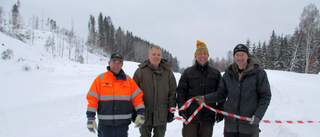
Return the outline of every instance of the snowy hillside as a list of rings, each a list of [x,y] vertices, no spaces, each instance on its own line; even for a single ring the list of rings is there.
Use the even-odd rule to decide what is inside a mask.
[[[85,97],[88,90],[95,77],[106,70],[108,58],[89,54],[89,64],[81,64],[65,59],[58,57],[54,57],[51,53],[47,52],[43,45],[44,41],[38,40],[35,45],[27,44],[0,33],[0,53],[8,49],[13,51],[13,56],[9,59],[3,60],[1,54],[0,65],[1,70],[0,73],[1,93],[0,98],[0,137],[44,137],[95,137],[96,135],[89,132],[86,126],[86,115],[85,115],[87,103]],[[272,97],[271,104],[263,120],[291,120],[295,121],[300,120],[304,120],[319,121],[320,105],[319,97],[320,93],[320,75],[308,74],[304,74],[267,70],[272,90]],[[317,137],[320,133],[320,123],[308,124],[289,124],[261,123],[260,127],[262,131],[260,137]],[[167,128],[166,137],[181,137],[182,122],[176,120],[169,124]],[[129,75],[132,76],[139,63],[125,61],[123,70]],[[219,122],[214,128],[214,137],[223,137],[223,122]],[[131,124],[129,130],[129,137],[137,137],[140,135],[138,129]],[[179,80],[181,74],[175,74],[177,81]]]

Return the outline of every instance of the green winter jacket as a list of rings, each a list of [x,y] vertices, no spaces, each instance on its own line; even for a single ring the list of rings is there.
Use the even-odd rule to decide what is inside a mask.
[[[166,60],[162,58],[158,69],[153,69],[151,65],[149,59],[139,65],[139,68],[135,72],[133,78],[134,80],[143,92],[144,93],[143,100],[145,104],[146,113],[145,114],[145,125],[151,125],[155,126],[164,125],[167,123],[168,112],[171,107],[176,107],[176,96],[175,98],[177,84],[175,78],[171,69],[172,65]]]

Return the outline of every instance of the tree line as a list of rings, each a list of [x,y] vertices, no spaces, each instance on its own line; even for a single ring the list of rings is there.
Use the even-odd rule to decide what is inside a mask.
[[[88,23],[88,28],[89,34],[88,32],[87,42],[86,42],[89,47],[89,51],[92,53],[103,53],[101,52],[110,53],[119,53],[124,56],[124,59],[128,61],[142,62],[148,59],[148,53],[149,47],[154,44],[135,36],[134,36],[132,32],[126,31],[126,32],[119,26],[116,30],[113,24],[110,16],[104,16],[100,11],[97,21],[93,15],[90,15]],[[162,58],[166,59],[171,62],[173,66],[172,70],[179,73],[179,63],[176,57],[173,57],[171,53],[162,48]]]
[[[75,35],[73,28],[73,24],[71,30],[60,28],[54,20],[49,18],[45,19],[40,19],[34,16],[28,21],[28,28],[23,28],[23,23],[20,11],[21,4],[19,0],[12,6],[8,21],[4,17],[4,11],[0,5],[0,31],[24,41],[24,37],[33,44],[35,39],[34,30],[41,30],[51,32],[46,41],[45,46],[49,52],[52,52],[53,56],[61,57],[68,56],[68,59],[83,63],[88,59],[88,52],[104,55],[116,52],[122,54],[127,61],[144,62],[147,58],[148,48],[153,44],[136,36],[131,32],[122,30],[120,25],[116,30],[110,17],[103,16],[101,11],[96,21],[94,16],[90,15],[88,23],[88,36],[86,41]],[[261,62],[261,67],[266,69],[288,71],[302,73],[319,73],[320,61],[320,18],[319,11],[314,4],[310,4],[303,9],[300,18],[300,22],[293,34],[282,35],[277,35],[273,29],[269,40],[263,42],[251,43],[249,37],[245,43],[249,47],[251,55],[257,57]],[[228,51],[226,59],[217,57],[213,60],[211,57],[209,60],[210,64],[222,72],[234,61],[232,51]],[[163,57],[173,63],[173,71],[182,73],[185,68],[179,68],[179,61],[163,48]],[[25,33],[20,31],[26,29]]]
[[[304,8],[302,13],[300,17],[300,22],[298,27],[297,27],[292,35],[277,35],[273,29],[269,41],[255,43],[251,43],[249,38],[245,44],[249,47],[251,55],[257,57],[261,62],[261,67],[272,70],[278,70],[294,72],[303,73],[311,73],[316,74],[320,72],[319,67],[320,69],[320,18],[319,11],[314,4],[310,4]],[[233,63],[233,55],[232,51],[229,51],[226,58],[211,60],[211,65],[217,68],[221,71],[225,70],[227,66]]]
[[[34,44],[35,36],[35,31],[39,30],[51,32],[51,35],[48,36],[45,44],[44,45],[48,52],[52,53],[54,57],[63,57],[67,55],[68,59],[82,63],[85,63],[85,60],[88,60],[88,54],[85,52],[90,52],[94,54],[99,54],[106,57],[109,54],[116,52],[122,54],[125,60],[129,61],[142,62],[148,59],[148,49],[153,44],[136,36],[133,35],[132,32],[122,30],[120,26],[116,30],[110,17],[103,17],[101,11],[96,21],[94,16],[90,15],[88,25],[88,36],[86,41],[77,36],[73,28],[73,22],[71,30],[64,28],[60,28],[57,24],[55,20],[49,18],[45,19],[40,19],[35,16],[29,19],[27,27],[24,26],[23,20],[20,11],[21,4],[19,0],[13,5],[7,21],[4,17],[4,10],[0,5],[0,31],[25,42],[29,42]],[[172,71],[179,72],[179,63],[176,57],[173,57],[171,53],[163,48],[162,49],[162,57],[173,64]]]

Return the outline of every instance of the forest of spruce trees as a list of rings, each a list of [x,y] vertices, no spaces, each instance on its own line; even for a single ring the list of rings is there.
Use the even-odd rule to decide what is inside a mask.
[[[297,27],[293,34],[285,34],[277,35],[273,29],[270,36],[269,41],[260,42],[256,43],[251,43],[249,38],[244,44],[249,47],[251,55],[257,57],[261,62],[261,66],[265,69],[286,71],[302,73],[311,73],[315,74],[319,73],[320,61],[320,18],[319,11],[314,4],[310,4],[304,8],[301,14],[300,18],[300,22]],[[230,65],[233,61],[233,55],[232,51],[229,51],[226,58],[211,60],[211,65],[219,69],[220,71],[224,71],[228,65]]]
[[[110,16],[106,17],[100,12],[97,20],[95,20],[95,17],[91,15],[90,16],[88,24],[88,31],[89,31],[87,40],[87,44],[90,48],[90,52],[95,52],[99,50],[103,49],[104,52],[109,53],[119,53],[124,56],[125,60],[129,61],[142,62],[148,59],[148,51],[149,47],[154,44],[133,35],[132,32],[122,30],[120,26],[116,29],[115,29]],[[169,60],[173,64],[172,70],[175,72],[179,72],[179,64],[177,58],[172,56],[169,52],[162,48],[162,58]],[[157,45],[160,46],[162,45]]]

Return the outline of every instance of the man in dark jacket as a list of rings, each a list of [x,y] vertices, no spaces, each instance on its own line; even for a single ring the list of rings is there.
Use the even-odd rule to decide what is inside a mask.
[[[261,67],[259,67],[260,62],[257,58],[249,57],[249,51],[247,47],[242,44],[238,44],[234,49],[234,55],[235,63],[232,64],[226,69],[219,87],[217,92],[213,93],[203,96],[197,96],[195,100],[202,100],[206,103],[212,103],[220,101],[227,99],[224,106],[224,111],[242,116],[248,117],[252,117],[251,122],[247,121],[236,119],[232,117],[225,117],[225,121],[224,134],[225,137],[258,137],[260,132],[259,125],[260,120],[262,119],[269,105],[271,98],[271,92],[267,74]]]
[[[139,65],[139,68],[135,72],[133,78],[137,84],[143,91],[144,97],[143,95],[143,100],[145,104],[146,109],[145,118],[145,122],[141,128],[139,128],[142,137],[151,137],[152,129],[154,137],[165,137],[166,126],[167,122],[172,122],[174,117],[173,113],[169,112],[170,108],[176,108],[176,88],[177,86],[175,78],[171,69],[172,65],[166,60],[162,58],[162,52],[160,47],[155,45],[151,45],[149,49],[148,57],[149,59]]]
[[[210,66],[209,65],[208,60],[209,54],[206,45],[202,42],[198,40],[197,43],[197,49],[195,55],[196,61],[194,65],[186,69],[183,73],[179,81],[177,92],[177,104],[180,109],[184,103],[189,99],[196,96],[208,94],[213,92],[217,90],[221,76],[220,72],[216,69]],[[216,120],[221,121],[224,117],[221,115],[216,115],[215,112],[211,111],[208,109],[201,109],[199,113],[193,118],[188,125],[184,124],[183,125],[182,133],[183,137],[212,137],[213,131],[213,127]],[[195,111],[199,106],[198,102],[193,101],[188,109],[179,112],[180,116],[187,120]],[[215,104],[217,103],[208,103],[209,106],[222,110],[223,102]]]

